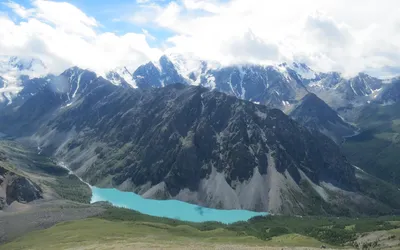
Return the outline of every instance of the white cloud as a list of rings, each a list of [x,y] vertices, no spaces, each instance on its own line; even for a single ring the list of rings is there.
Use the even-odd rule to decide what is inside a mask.
[[[151,34],[150,33],[148,30],[144,29],[142,29],[142,33],[146,36],[146,38],[153,41],[156,40],[156,37],[155,37]]]
[[[18,4],[11,1],[7,2],[3,4],[8,7],[14,11],[17,15],[23,18],[27,18],[31,16],[33,10],[28,10],[22,6]]]
[[[283,0],[279,1],[263,0],[232,0],[228,1],[208,0],[184,0],[172,2],[164,7],[153,2],[134,14],[132,20],[141,19],[141,24],[153,25],[173,31],[177,34],[167,40],[173,45],[166,51],[177,52],[189,52],[206,59],[218,60],[224,63],[233,63],[238,61],[253,62],[257,61],[263,63],[272,60],[302,60],[308,63],[317,70],[338,70],[350,75],[368,69],[386,66],[397,66],[400,62],[398,44],[400,44],[400,19],[398,15],[400,8],[400,2],[396,0]],[[143,18],[143,9],[149,18]],[[250,29],[252,38],[248,38]]]
[[[183,4],[185,7],[186,8],[190,10],[203,10],[212,13],[219,13],[221,10],[220,6],[219,6],[217,1],[209,0],[183,0]]]
[[[39,0],[34,0],[30,10],[12,2],[6,4],[18,15],[22,18],[22,22],[15,22],[7,16],[0,16],[0,55],[10,55],[38,57],[46,63],[50,71],[58,73],[73,65],[94,70],[100,73],[124,65],[137,66],[149,60],[155,59],[161,55],[161,51],[150,47],[146,41],[146,34],[138,33],[130,33],[120,36],[113,33],[102,33],[95,30],[101,25],[94,18],[90,17],[74,6],[68,3]]]
[[[258,37],[250,30],[240,36],[235,38],[230,41],[226,41],[222,51],[225,55],[232,58],[229,60],[235,63],[250,62],[272,62],[280,60],[279,47],[275,44],[268,44]]]
[[[39,0],[33,0],[31,8],[23,7],[11,1],[4,4],[14,11],[23,21],[18,23],[6,15],[0,15],[0,54],[26,54],[46,59],[57,71],[71,65],[76,65],[101,71],[128,63],[131,67],[157,57],[163,53],[189,53],[198,57],[219,62],[223,64],[240,63],[266,63],[299,60],[307,63],[315,69],[324,71],[337,70],[350,75],[366,70],[379,72],[379,68],[391,69],[398,68],[400,61],[400,2],[396,0],[306,0],[177,0],[169,2],[162,0],[137,0],[134,12],[130,12],[128,20],[141,28],[141,33],[131,33],[120,36],[112,33],[99,32],[101,24],[74,6],[68,3]],[[148,30],[167,30],[174,34],[162,42],[155,31],[149,34]],[[155,41],[154,37],[161,44],[159,48],[151,48],[146,41]],[[121,21],[129,13],[121,13],[115,20]]]
[[[323,46],[339,48],[345,47],[351,43],[353,39],[352,35],[350,33],[346,28],[339,25],[331,18],[321,13],[318,12],[312,15],[309,15],[306,21],[304,29],[304,33],[306,37],[311,39],[315,39],[314,43],[317,43]]]
[[[40,0],[35,0],[33,3],[34,7],[35,17],[56,26],[64,31],[69,33],[73,33],[84,36],[95,36],[95,32],[92,28],[96,27],[100,24],[92,17],[89,17],[79,9],[72,5],[68,3],[64,2],[56,2]]]

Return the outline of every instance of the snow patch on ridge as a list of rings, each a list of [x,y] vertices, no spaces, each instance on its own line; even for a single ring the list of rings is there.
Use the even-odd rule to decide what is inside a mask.
[[[303,63],[299,63],[293,62],[292,65],[289,66],[289,68],[293,70],[302,78],[307,80],[311,80],[317,78],[317,73],[304,64]]]
[[[80,84],[81,78],[84,72],[81,72],[78,77],[77,80],[76,88],[72,96],[72,98],[76,98],[75,97],[80,87]]]

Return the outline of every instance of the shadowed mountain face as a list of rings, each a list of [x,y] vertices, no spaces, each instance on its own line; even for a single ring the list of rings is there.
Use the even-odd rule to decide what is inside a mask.
[[[152,183],[161,183],[168,174],[177,177],[182,168],[187,168],[191,178],[176,179],[168,177],[165,181],[170,186],[185,184],[194,189],[198,178],[211,174],[212,167],[220,172],[225,170],[228,183],[250,179],[255,169],[262,174],[267,173],[268,158],[273,156],[283,160],[276,163],[276,167],[280,172],[293,171],[293,175],[299,177],[298,168],[307,173],[312,180],[317,181],[325,178],[325,173],[319,172],[319,166],[325,164],[322,152],[314,145],[319,142],[327,143],[326,147],[332,147],[328,154],[332,154],[335,149],[334,145],[329,145],[328,140],[321,136],[313,136],[278,110],[272,110],[216,92],[212,92],[200,87],[188,87],[181,85],[173,85],[166,88],[147,91],[115,91],[108,93],[102,88],[97,88],[75,109],[68,109],[48,124],[51,128],[66,132],[73,128],[77,131],[82,131],[88,128],[93,128],[86,136],[104,141],[111,141],[121,145],[132,144],[132,157],[141,159],[130,159],[134,162],[143,162],[137,166],[141,171],[135,172],[138,176],[133,178],[134,183],[141,185],[147,183],[141,172],[151,171],[147,175],[152,176]],[[330,172],[326,177],[331,175],[341,167],[346,171],[347,163],[339,157],[334,164],[325,163]],[[351,188],[353,183],[350,175],[341,179],[339,183]],[[307,161],[307,166],[292,164],[287,159],[290,154],[294,162]],[[89,108],[93,111],[89,114],[81,111]],[[306,158],[306,152],[317,157]],[[116,178],[120,185],[125,179]],[[334,166],[337,162],[341,162],[340,167]],[[156,173],[161,170],[160,176]]]
[[[0,210],[1,210],[10,205],[15,201],[24,203],[43,198],[42,193],[43,193],[40,187],[29,179],[22,175],[15,172],[9,168],[8,160],[5,153],[0,150]]]
[[[398,208],[396,204],[383,202],[379,196],[371,197],[357,178],[355,170],[341,154],[336,144],[320,133],[306,129],[277,109],[272,109],[204,88],[175,84],[162,88],[143,90],[127,89],[115,86],[102,78],[97,78],[87,71],[72,69],[50,81],[42,90],[28,98],[7,107],[1,115],[0,131],[19,137],[23,137],[39,148],[65,162],[78,174],[93,185],[104,187],[116,187],[123,190],[136,192],[147,198],[168,199],[177,199],[209,207],[232,209],[245,209],[290,214],[337,214],[374,213],[378,210],[388,213]],[[61,78],[66,91],[53,87]]]
[[[337,143],[341,143],[344,137],[351,136],[355,134],[357,130],[355,127],[347,123],[331,108],[323,101],[314,94],[310,93],[303,98],[300,103],[290,114],[290,116],[304,126],[312,130],[318,131],[324,134],[330,138]]]

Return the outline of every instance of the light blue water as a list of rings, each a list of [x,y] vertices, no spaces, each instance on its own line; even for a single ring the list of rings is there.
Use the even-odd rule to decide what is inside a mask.
[[[139,195],[131,192],[123,192],[116,189],[106,189],[94,187],[91,187],[93,195],[92,198],[92,202],[103,201],[107,201],[116,206],[123,207],[135,210],[144,214],[160,217],[164,217],[186,221],[197,222],[216,221],[228,224],[240,221],[246,221],[251,218],[257,216],[267,215],[267,213],[256,212],[244,210],[222,210],[206,208],[175,200],[157,200],[145,199]]]

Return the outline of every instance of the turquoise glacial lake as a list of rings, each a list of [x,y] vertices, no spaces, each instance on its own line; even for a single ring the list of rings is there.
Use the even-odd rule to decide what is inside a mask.
[[[185,221],[196,222],[216,221],[228,224],[240,221],[246,221],[251,218],[257,216],[263,216],[268,214],[266,213],[249,211],[247,210],[223,210],[207,208],[175,200],[157,200],[145,199],[139,195],[131,192],[125,192],[114,189],[106,189],[94,187],[92,185],[92,202],[103,201],[107,201],[111,203],[115,206],[131,209],[146,214],[159,217],[163,217]]]

